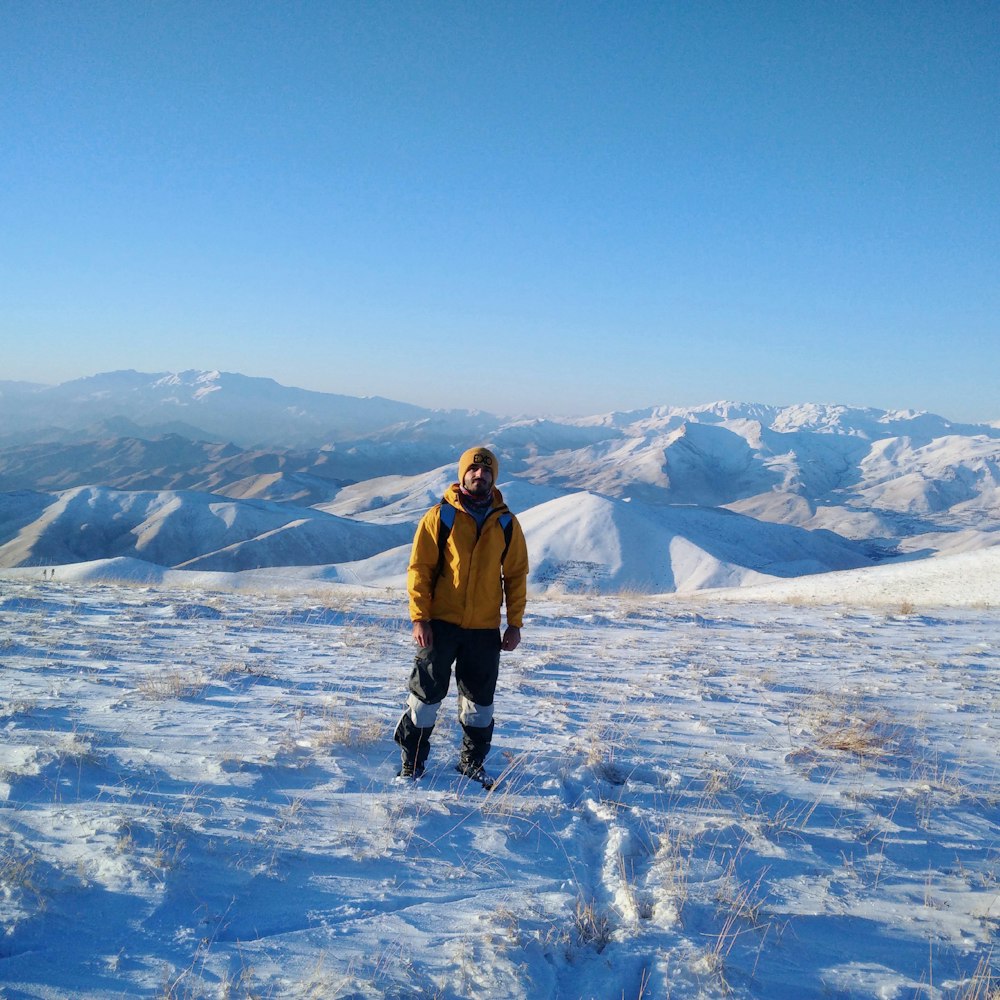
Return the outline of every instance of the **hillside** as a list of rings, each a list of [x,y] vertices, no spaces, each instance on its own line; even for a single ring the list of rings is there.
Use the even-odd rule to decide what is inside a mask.
[[[288,389],[268,380],[216,372],[147,375],[125,371],[52,387],[3,384],[0,414],[10,414],[0,472],[0,566],[49,565],[74,560],[135,557],[166,567],[210,565],[219,570],[298,565],[328,566],[330,577],[378,583],[400,579],[408,533],[454,477],[454,459],[473,435],[489,440],[501,455],[503,491],[525,526],[533,556],[532,583],[570,590],[690,591],[863,566],[889,560],[986,549],[1000,542],[1000,430],[994,425],[959,426],[933,414],[805,404],[783,407],[723,402],[688,408],[663,407],[577,419],[501,418]]]
[[[384,519],[354,520],[317,510],[261,501],[227,501],[201,493],[129,492],[82,488],[52,495],[29,493],[9,495],[0,511],[0,566],[43,566],[129,557],[166,567],[234,571],[264,567],[330,565],[331,577],[378,585],[403,582],[414,521],[428,505],[426,501]],[[870,561],[852,544],[831,534],[763,523],[728,512],[701,508],[657,508],[581,493],[541,502],[521,515],[532,561],[531,584],[574,591],[636,590],[668,592],[865,565]],[[448,482],[440,473],[432,481],[439,486]],[[438,492],[428,490],[423,500],[431,502]]]
[[[53,581],[33,569],[0,570],[0,621],[5,685],[0,700],[0,825],[4,995],[42,1000],[183,997],[610,998],[699,997],[708,1000],[822,1000],[859,997],[986,998],[996,993],[998,693],[997,611],[975,607],[968,588],[999,568],[994,550],[795,580],[764,587],[681,597],[533,595],[519,650],[504,654],[491,768],[500,780],[488,795],[453,771],[459,740],[452,693],[434,735],[429,771],[417,786],[396,783],[398,752],[391,739],[413,653],[403,592],[333,585],[316,569],[261,570],[238,574],[162,570],[139,559],[61,568]],[[142,587],[110,582],[133,569]],[[879,595],[858,587],[877,578]]]
[[[84,487],[52,495],[29,493],[8,495],[2,509],[3,527],[0,531],[0,565],[55,565],[118,557],[132,557],[165,566],[233,570],[265,566],[331,563],[361,559],[399,544],[411,533],[396,526],[361,524],[311,509],[261,501],[226,501],[208,494],[171,492],[121,492],[98,487]]]

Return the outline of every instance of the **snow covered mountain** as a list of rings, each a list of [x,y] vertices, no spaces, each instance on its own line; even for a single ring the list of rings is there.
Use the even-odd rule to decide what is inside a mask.
[[[378,397],[359,398],[286,387],[270,379],[213,371],[193,371],[155,374],[123,371],[86,377],[55,386],[0,382],[0,442],[14,444],[78,438],[81,433],[117,420],[150,434],[175,433],[197,440],[233,442],[241,446],[316,447],[338,441],[394,436],[400,427],[407,427],[406,436],[412,440],[446,438],[472,423],[476,430],[493,426],[497,419],[485,414],[476,421],[470,414],[435,411]]]
[[[358,399],[286,388],[271,381],[215,372],[150,375],[124,371],[47,388],[0,382],[0,409],[7,443],[0,451],[0,566],[42,565],[127,556],[166,566],[229,570],[294,565],[331,567],[329,575],[361,582],[400,583],[413,524],[454,477],[454,458],[471,440],[488,439],[502,456],[502,489],[529,536],[535,585],[568,589],[686,591],[871,565],[879,561],[985,548],[1000,542],[1000,429],[994,425],[957,425],[932,414],[805,404],[787,407],[722,402],[694,408],[661,407],[573,420],[497,418],[488,414],[429,410],[381,399]]]
[[[96,483],[122,490],[194,490],[221,494],[233,498],[255,497],[310,505],[330,499],[349,481],[335,477],[330,470],[332,451],[243,450],[234,445],[192,440],[172,432],[150,440],[133,434],[124,437],[110,436],[87,441],[39,443],[0,449],[0,487],[8,491],[27,489],[65,490]],[[337,464],[356,472],[363,460]]]
[[[102,487],[82,487],[52,495],[24,492],[4,495],[0,515],[0,566],[65,564],[114,557],[134,557],[165,566],[230,571],[257,567],[344,562],[364,558],[404,542],[411,533],[405,527],[353,522],[318,510],[264,501],[229,501],[205,493],[112,491]]]

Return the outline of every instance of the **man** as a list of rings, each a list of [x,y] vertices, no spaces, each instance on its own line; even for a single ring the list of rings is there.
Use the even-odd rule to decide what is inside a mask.
[[[459,694],[459,718],[464,732],[458,771],[490,788],[493,781],[482,767],[492,743],[494,695],[498,677],[501,650],[517,649],[525,606],[528,557],[523,532],[495,485],[499,469],[497,455],[484,445],[464,451],[458,465],[458,481],[447,490],[442,501],[423,516],[414,537],[408,574],[409,605],[414,639],[419,647],[409,681],[407,706],[393,735],[402,752],[401,778],[417,779],[423,773],[437,713],[449,687],[453,665]],[[505,603],[507,626],[501,638],[501,605]]]

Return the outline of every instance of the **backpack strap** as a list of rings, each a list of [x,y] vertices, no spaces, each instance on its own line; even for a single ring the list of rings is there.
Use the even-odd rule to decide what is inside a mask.
[[[504,532],[505,544],[501,557],[501,567],[505,559],[511,543],[513,531],[513,516],[508,512],[504,512],[499,519],[499,523]]]
[[[437,541],[438,545],[438,560],[432,583],[432,596],[438,580],[444,571],[446,545],[455,521],[456,509],[443,498],[440,502],[440,518]]]

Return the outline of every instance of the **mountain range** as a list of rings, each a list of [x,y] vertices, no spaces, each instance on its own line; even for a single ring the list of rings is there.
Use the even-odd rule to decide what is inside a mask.
[[[50,387],[0,381],[0,566],[43,566],[108,559],[143,560],[158,566],[235,572],[265,567],[309,566],[326,578],[393,586],[403,582],[410,535],[419,516],[455,477],[455,457],[471,443],[487,440],[501,455],[500,490],[521,519],[531,549],[533,586],[580,590],[693,591],[990,547],[1000,541],[1000,426],[957,424],[935,414],[808,404],[785,407],[721,402],[698,407],[659,407],[570,419],[501,416],[456,410],[431,410],[376,397],[363,399],[302,390],[232,373],[194,371],[181,373],[111,372]]]

